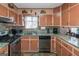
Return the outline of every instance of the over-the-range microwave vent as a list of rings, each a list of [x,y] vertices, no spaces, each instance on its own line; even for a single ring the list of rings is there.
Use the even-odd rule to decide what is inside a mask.
[[[13,20],[8,17],[0,16],[0,23],[9,23],[13,24],[14,23]]]

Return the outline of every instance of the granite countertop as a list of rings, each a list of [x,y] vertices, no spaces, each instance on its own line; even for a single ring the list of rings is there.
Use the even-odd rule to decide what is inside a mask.
[[[9,43],[7,42],[0,42],[0,48],[6,47]]]
[[[79,38],[74,37],[66,35],[56,34],[53,35],[61,39],[62,39],[68,43],[71,44],[76,47],[79,48]]]

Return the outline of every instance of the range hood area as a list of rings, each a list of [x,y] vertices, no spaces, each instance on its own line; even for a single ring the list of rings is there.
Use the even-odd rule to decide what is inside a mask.
[[[13,24],[14,23],[14,19],[12,19],[8,17],[0,16],[0,23],[6,23]]]

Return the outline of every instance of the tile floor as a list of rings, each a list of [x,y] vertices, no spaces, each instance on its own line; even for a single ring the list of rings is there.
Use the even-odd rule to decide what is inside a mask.
[[[54,53],[23,53],[22,56],[56,56],[56,54]]]

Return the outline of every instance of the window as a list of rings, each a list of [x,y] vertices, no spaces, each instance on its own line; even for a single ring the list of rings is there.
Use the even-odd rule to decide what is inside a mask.
[[[79,28],[71,28],[71,32],[76,33],[77,33],[77,29]]]
[[[38,27],[38,17],[36,16],[26,16],[25,19],[25,28],[30,29],[34,29]]]

